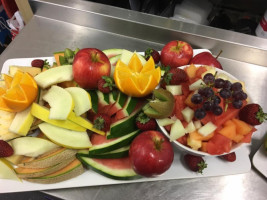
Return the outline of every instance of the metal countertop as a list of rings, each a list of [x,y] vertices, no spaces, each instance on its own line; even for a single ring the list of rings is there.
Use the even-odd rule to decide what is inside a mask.
[[[149,47],[159,50],[169,41],[177,39],[187,41],[195,48],[208,48],[216,55],[222,48],[223,53],[219,59],[225,70],[245,82],[255,102],[261,104],[264,110],[267,111],[267,94],[266,90],[267,76],[267,40],[255,37],[214,28],[180,22],[169,19],[103,5],[83,1],[59,0],[31,0],[30,4],[34,12],[34,17],[0,56],[0,66],[2,66],[6,59],[15,58],[49,56],[54,52],[67,48],[76,49],[74,48],[95,47],[100,49],[117,48],[123,48],[131,50],[142,51]],[[267,181],[253,166],[249,173],[228,176],[192,179],[136,183],[127,184],[55,190],[43,191],[48,194],[65,199],[97,199],[101,200],[110,199],[185,199],[210,199],[214,200],[227,199],[249,199],[265,200],[267,195]],[[250,157],[251,159],[260,146],[267,129],[267,123],[258,127],[258,132],[253,137]],[[24,199],[22,194],[13,194],[10,199],[17,197]]]

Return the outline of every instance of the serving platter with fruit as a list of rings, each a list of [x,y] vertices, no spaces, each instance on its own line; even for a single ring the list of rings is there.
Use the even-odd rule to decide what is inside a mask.
[[[222,88],[212,89],[210,80],[218,75],[216,70],[212,67],[190,65],[182,70],[186,75],[186,81],[190,80],[192,84],[178,83],[172,84],[172,79],[176,75],[170,75],[171,70],[167,67],[157,67],[157,58],[148,56],[146,60],[141,54],[120,49],[111,49],[102,51],[93,48],[72,51],[68,49],[63,52],[55,52],[54,57],[42,58],[27,58],[7,60],[2,69],[3,78],[2,107],[4,114],[10,118],[5,120],[6,124],[6,134],[1,134],[2,139],[6,140],[13,150],[5,150],[10,154],[1,159],[1,167],[8,175],[1,175],[0,184],[4,186],[0,188],[0,192],[10,192],[88,186],[174,179],[224,175],[248,172],[250,168],[250,162],[246,148],[236,149],[236,161],[229,163],[219,157],[204,157],[208,166],[201,174],[192,172],[194,163],[202,162],[202,166],[206,167],[203,158],[188,156],[183,160],[184,153],[178,149],[173,142],[182,138],[190,142],[182,146],[191,154],[205,151],[204,146],[210,141],[202,138],[211,134],[219,134],[223,138],[216,141],[224,141],[229,131],[221,131],[225,128],[236,131],[240,123],[228,122],[229,126],[224,124],[220,128],[221,133],[215,132],[215,122],[212,116],[204,122],[206,114],[197,112],[205,102],[198,99],[200,91],[205,86],[217,94],[224,93]],[[194,51],[188,43],[180,42],[178,46],[185,55],[178,59],[180,51],[173,47],[174,41],[164,47],[161,53],[162,62],[176,70],[172,65],[182,66],[194,61],[192,56],[208,50]],[[232,108],[232,103],[228,97],[223,100],[224,94],[220,94],[219,100],[227,103],[219,111],[215,109],[215,115],[221,114],[237,109],[236,114],[243,105],[238,108]],[[228,145],[228,149],[223,151],[210,152],[206,147],[206,154],[222,155],[231,151],[233,147]],[[248,133],[230,133],[231,137],[238,137],[240,142]],[[204,130],[196,129],[195,121],[199,121]],[[157,129],[156,119],[166,137]],[[166,132],[167,126],[171,126],[170,133]],[[193,97],[185,103],[190,93]],[[182,102],[178,100],[182,94],[184,99]],[[27,68],[22,66],[43,65]],[[190,133],[198,138],[191,139]],[[236,115],[228,120],[238,119]],[[211,144],[219,145],[213,139]],[[207,100],[212,96],[203,95]],[[213,122],[213,126],[204,127]],[[234,158],[228,155],[228,161]],[[235,79],[230,74],[227,78]],[[158,52],[149,51],[154,55]],[[168,65],[168,59],[173,61]],[[16,181],[20,177],[22,182]],[[192,76],[198,73],[198,77]],[[166,77],[171,79],[169,83]],[[206,75],[208,78],[201,79]]]

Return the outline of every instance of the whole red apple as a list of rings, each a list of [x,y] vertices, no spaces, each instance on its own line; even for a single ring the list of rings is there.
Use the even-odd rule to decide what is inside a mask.
[[[174,154],[172,146],[169,140],[161,133],[157,131],[146,131],[139,134],[133,141],[130,146],[129,153],[130,160],[134,170],[138,174],[144,176],[149,177],[162,174],[169,169],[172,163],[174,158]]]
[[[73,71],[74,81],[77,82],[80,87],[87,89],[93,89],[97,88],[97,84],[98,80],[100,80],[102,76],[109,76],[110,74],[111,66],[110,62],[108,58],[101,50],[94,48],[85,48],[78,51],[74,58],[73,65]]]
[[[187,65],[191,59],[193,55],[193,50],[190,44],[187,43],[183,41],[171,41],[164,46],[161,52],[161,64],[165,66],[169,66],[172,68],[178,67],[180,66]]]
[[[211,66],[221,69],[223,69],[219,61],[214,57],[213,56],[211,53],[207,52],[202,52],[196,55],[191,59],[190,64],[198,64]]]

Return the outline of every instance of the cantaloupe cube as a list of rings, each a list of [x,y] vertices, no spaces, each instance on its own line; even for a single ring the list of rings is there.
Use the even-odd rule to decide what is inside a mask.
[[[236,135],[232,140],[237,143],[239,143],[242,139],[243,141],[244,136],[239,134],[236,134]]]
[[[200,148],[201,148],[202,144],[202,141],[193,139],[192,137],[188,137],[187,140],[187,145],[191,147],[192,149],[197,150]]]
[[[197,68],[195,65],[191,64],[190,66],[185,69],[187,70],[185,70],[189,78],[195,78],[196,74]]]
[[[235,126],[235,124],[232,120],[228,120],[222,125],[225,126]]]
[[[189,137],[190,137],[194,140],[207,141],[213,137],[214,136],[214,132],[213,132],[206,136],[204,136],[200,134],[196,131],[189,133]]]
[[[200,151],[207,152],[207,143],[209,142],[202,142],[202,147],[201,145]]]
[[[233,119],[232,121],[235,123],[236,127],[236,133],[241,135],[245,135],[249,133],[252,129],[252,126],[243,121],[242,121],[238,119]]]
[[[236,126],[234,125],[227,125],[229,126],[225,126],[220,130],[217,132],[224,136],[232,140],[233,140],[234,137],[235,139],[236,133]]]

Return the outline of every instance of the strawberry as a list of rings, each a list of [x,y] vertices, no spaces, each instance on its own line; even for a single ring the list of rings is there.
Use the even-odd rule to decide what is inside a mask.
[[[239,113],[239,119],[249,124],[255,126],[253,125],[258,125],[267,120],[267,113],[264,113],[260,105],[258,104],[252,103],[254,104],[248,104],[242,108],[241,109]]]
[[[177,68],[171,68],[169,71],[164,74],[163,81],[162,85],[166,84],[169,85],[178,85],[187,81],[188,79],[188,77],[186,73],[183,69]]]
[[[137,116],[136,120],[136,124],[137,128],[143,131],[152,130],[156,130],[157,128],[157,124],[155,120],[155,119],[149,117],[145,114],[142,112]]]
[[[202,157],[189,154],[185,154],[187,155],[184,155],[184,160],[185,162],[189,168],[191,170],[202,174],[203,171],[206,167],[207,169],[207,164],[205,162]]]
[[[152,57],[153,58],[155,63],[158,64],[160,61],[160,56],[159,52],[153,49],[149,48],[145,51],[145,58],[147,61],[150,57],[151,55]]]
[[[0,157],[8,157],[12,155],[13,155],[14,151],[12,147],[5,141],[4,140],[0,140]]]
[[[233,162],[236,160],[236,156],[235,152],[231,152],[233,153],[227,154],[226,154],[219,157],[226,160],[226,161]]]
[[[108,93],[112,91],[113,87],[115,86],[114,82],[112,78],[108,76],[101,76],[103,77],[99,80],[98,81],[98,90],[104,93]]]
[[[109,131],[110,129],[111,120],[110,116],[109,116],[106,114],[96,114],[94,117],[93,121],[94,127],[95,128],[99,130],[105,131]]]
[[[31,66],[34,67],[42,68],[44,65],[44,60],[40,59],[36,59],[31,62]]]

